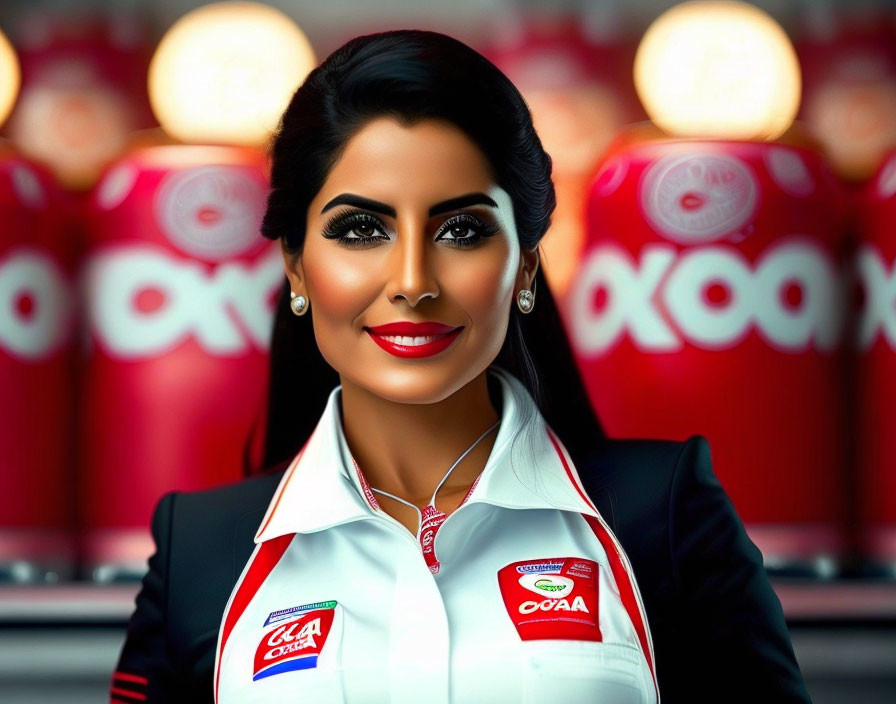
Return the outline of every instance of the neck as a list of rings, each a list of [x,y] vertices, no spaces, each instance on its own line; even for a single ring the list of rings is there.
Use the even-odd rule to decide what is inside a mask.
[[[343,379],[341,399],[342,424],[349,449],[372,487],[393,494],[419,506],[428,503],[437,485],[460,455],[471,446],[482,433],[500,418],[490,398],[486,371],[448,397],[433,404],[411,404],[389,401]],[[466,491],[484,467],[498,434],[496,428],[480,441],[455,468],[439,491],[439,495]]]

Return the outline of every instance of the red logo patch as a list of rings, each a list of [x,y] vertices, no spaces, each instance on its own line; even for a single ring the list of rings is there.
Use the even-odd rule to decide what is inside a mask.
[[[298,618],[277,626],[265,634],[258,647],[254,659],[253,680],[258,680],[271,675],[293,670],[312,668],[317,666],[317,659],[325,643],[334,619],[333,607],[308,611]]]
[[[595,561],[581,558],[566,557],[514,562],[498,571],[499,585],[508,613],[522,640],[559,639],[602,641],[598,613],[598,566]]]

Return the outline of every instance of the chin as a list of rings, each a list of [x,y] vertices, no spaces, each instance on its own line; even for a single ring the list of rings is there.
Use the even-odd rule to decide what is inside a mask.
[[[469,369],[462,373],[427,363],[410,366],[405,369],[380,369],[375,371],[374,364],[365,368],[366,373],[358,376],[344,375],[352,383],[380,397],[396,403],[415,404],[433,404],[444,400],[475,378],[478,373],[470,373]]]

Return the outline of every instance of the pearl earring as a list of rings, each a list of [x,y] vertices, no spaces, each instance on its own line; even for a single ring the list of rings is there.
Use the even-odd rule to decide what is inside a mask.
[[[298,316],[304,315],[308,311],[307,300],[304,296],[297,296],[292,290],[290,293],[291,298],[290,305],[293,313]]]

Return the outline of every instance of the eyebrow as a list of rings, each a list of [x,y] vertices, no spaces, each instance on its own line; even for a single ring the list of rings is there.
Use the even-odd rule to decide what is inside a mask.
[[[343,193],[330,200],[322,209],[321,214],[339,205],[349,205],[365,209],[392,217],[396,217],[396,211],[391,205],[350,193]],[[453,210],[476,205],[485,205],[497,209],[498,205],[493,199],[481,192],[477,192],[456,197],[438,203],[429,208],[429,217]]]

